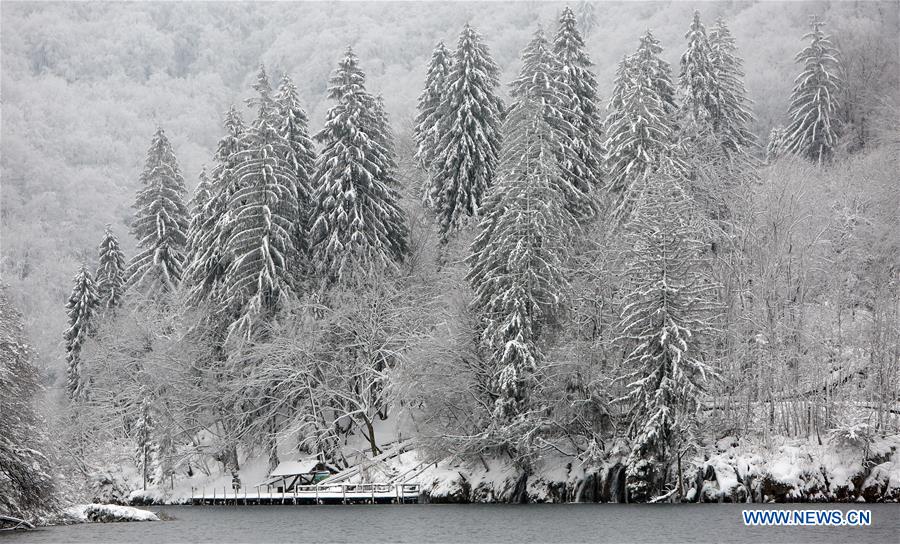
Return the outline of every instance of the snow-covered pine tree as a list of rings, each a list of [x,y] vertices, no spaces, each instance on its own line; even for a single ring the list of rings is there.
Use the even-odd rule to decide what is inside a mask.
[[[572,123],[578,118],[570,109],[574,92],[566,83],[559,70],[560,66],[542,30],[538,29],[522,53],[523,65],[518,78],[511,83],[511,95],[518,103],[531,102],[536,103],[548,127],[553,133],[554,154],[563,174],[556,180],[560,183],[558,190],[564,196],[567,207],[571,213],[579,217],[590,216],[595,209],[593,192],[596,182],[592,172],[584,163],[578,150],[586,151],[580,133]]]
[[[183,200],[186,190],[173,150],[162,128],[158,128],[149,149],[145,168],[140,178],[143,188],[139,191],[133,207],[137,210],[131,228],[132,234],[137,238],[139,251],[129,263],[127,274],[129,287],[151,298],[174,291],[182,277],[188,220],[188,212]]]
[[[471,269],[467,277],[475,292],[473,305],[485,318],[484,341],[492,352],[496,375],[497,398],[494,417],[499,419],[512,418],[527,408],[529,395],[535,379],[534,374],[543,357],[541,337],[543,329],[556,323],[563,309],[567,281],[562,270],[567,257],[567,240],[576,222],[565,208],[565,197],[557,191],[562,174],[554,156],[553,132],[543,116],[540,102],[520,101],[511,109],[505,122],[504,147],[497,183],[490,189],[483,208],[484,214],[468,260]]]
[[[784,140],[785,134],[785,128],[781,126],[776,126],[771,129],[766,149],[766,163],[772,163],[783,153],[785,144]]]
[[[439,127],[441,123],[440,112],[440,106],[447,79],[452,63],[451,53],[441,40],[434,48],[426,74],[424,89],[418,100],[418,111],[414,132],[414,136],[417,147],[416,158],[426,171],[430,170],[440,139]],[[426,203],[430,199],[426,190]]]
[[[73,289],[66,305],[66,311],[69,325],[64,335],[66,351],[67,368],[66,375],[67,380],[66,387],[69,398],[73,400],[82,400],[86,398],[86,385],[83,380],[80,357],[82,345],[88,336],[92,334],[95,325],[94,319],[99,303],[94,279],[85,264],[82,264],[73,281]]]
[[[395,144],[393,132],[390,126],[390,120],[384,102],[383,96],[380,93],[372,97],[371,111],[373,112],[371,123],[372,136],[384,148],[383,163],[380,167],[383,173],[383,180],[389,185],[399,190],[399,184],[396,178],[397,163],[396,162]]]
[[[713,371],[709,364],[710,353],[705,334],[711,332],[714,311],[715,288],[704,272],[705,268],[701,258],[706,246],[700,237],[690,199],[682,188],[683,181],[668,171],[649,173],[627,229],[625,263],[626,293],[622,304],[619,340],[627,352],[623,365],[628,372],[620,378],[627,384],[628,394],[619,400],[628,403],[630,431],[635,435],[627,470],[630,496],[638,500],[646,500],[658,478],[650,473],[653,469],[667,463],[671,450],[690,426],[699,400]]]
[[[626,218],[640,190],[637,186],[647,173],[660,167],[683,169],[683,164],[676,151],[674,114],[676,110],[669,66],[659,55],[662,49],[649,30],[642,38],[636,53],[623,59],[619,66],[609,106],[610,112],[607,118],[606,169],[609,179],[608,189],[612,198],[613,214],[622,219]]]
[[[157,483],[154,476],[158,471],[159,460],[158,449],[154,439],[154,422],[152,414],[151,395],[146,389],[142,388],[139,396],[141,400],[138,418],[135,421],[133,431],[136,448],[136,463],[141,469],[143,490],[147,489],[148,484]]]
[[[299,219],[297,188],[298,184],[291,164],[284,160],[291,152],[278,127],[278,108],[265,70],[261,67],[254,88],[259,95],[251,101],[258,108],[256,120],[242,138],[242,159],[233,172],[235,188],[229,195],[223,220],[228,222],[229,233],[224,245],[224,252],[231,258],[224,276],[225,296],[224,303],[228,314],[235,318],[229,327],[230,332],[250,339],[257,323],[270,317],[287,297],[292,296],[296,279],[293,273],[299,261],[299,254],[294,244],[294,231]]]
[[[186,252],[187,263],[185,267],[184,278],[186,284],[192,284],[194,257],[203,252],[202,244],[203,226],[207,219],[206,214],[206,209],[213,197],[213,185],[207,173],[206,167],[204,164],[198,177],[198,184],[188,205],[190,216],[189,226],[186,238]]]
[[[189,258],[185,273],[190,289],[187,299],[188,303],[194,305],[212,298],[221,299],[224,295],[221,291],[228,262],[223,249],[230,232],[230,218],[225,216],[227,202],[237,187],[234,171],[243,159],[243,140],[246,129],[237,109],[232,105],[224,119],[225,135],[219,140],[215,157],[215,165],[205,186],[202,176],[193,200],[193,211],[189,233]]]
[[[307,230],[312,207],[312,182],[315,172],[315,146],[309,134],[307,113],[301,105],[298,91],[289,76],[283,74],[276,98],[280,120],[279,131],[288,144],[289,154],[285,159],[294,173],[297,183],[296,191],[298,200],[299,219],[295,231],[295,247],[304,254],[308,251],[308,234]]]
[[[753,160],[749,152],[753,139],[746,127],[753,117],[746,108],[745,93],[741,79],[740,60],[734,54],[734,41],[721,20],[709,37],[701,20],[699,11],[695,11],[689,31],[685,34],[688,44],[680,60],[679,92],[682,99],[678,122],[678,146],[683,149],[682,158],[688,169],[689,186],[685,187],[708,218],[719,221],[733,216],[731,208],[735,194],[734,189],[741,186],[748,176],[754,176]]]
[[[812,30],[803,37],[810,40],[810,45],[797,54],[796,61],[803,65],[803,71],[796,77],[789,112],[790,122],[786,129],[784,141],[786,150],[821,164],[832,157],[837,143],[837,118],[838,94],[840,82],[838,76],[840,70],[838,50],[831,44],[830,38],[821,30],[825,23],[813,16],[810,25]]]
[[[575,16],[567,6],[559,19],[559,27],[553,42],[553,51],[558,63],[557,68],[559,77],[570,90],[568,112],[572,116],[569,120],[576,130],[574,141],[576,152],[587,169],[595,185],[593,192],[598,188],[602,175],[602,165],[605,152],[601,129],[603,124],[595,74],[591,70],[593,64],[587,54],[584,41],[578,31]]]
[[[107,225],[104,233],[104,237],[99,247],[99,263],[96,275],[97,294],[100,306],[104,308],[115,308],[121,305],[125,287],[125,275],[126,267],[124,255],[120,248],[118,240],[112,231],[111,226]]]
[[[392,139],[383,108],[365,88],[365,75],[359,67],[357,55],[349,48],[331,78],[328,97],[336,102],[328,111],[325,126],[315,137],[324,146],[317,160],[315,203],[311,229],[313,260],[324,283],[364,280],[396,267],[408,252],[408,229],[393,177],[394,160],[390,147]]]
[[[685,115],[691,118],[694,124],[715,130],[715,126],[720,118],[721,107],[718,101],[720,96],[717,90],[719,86],[717,72],[711,58],[711,50],[705,27],[700,20],[700,12],[695,9],[690,29],[685,36],[688,42],[687,48],[682,55],[680,61],[681,70],[679,77],[679,84],[682,95],[681,107]]]
[[[440,137],[433,163],[430,190],[440,225],[442,240],[446,241],[454,230],[458,229],[464,216],[478,216],[483,196],[488,187],[492,184],[501,146],[501,117],[504,107],[496,92],[499,85],[499,69],[478,33],[467,23],[460,35],[440,106]]]
[[[754,119],[750,107],[752,103],[749,99],[744,84],[743,60],[738,56],[734,39],[723,18],[718,18],[715,25],[709,32],[710,58],[716,75],[719,111],[714,125],[724,151],[733,157],[749,157],[750,150],[757,140],[749,128]]]

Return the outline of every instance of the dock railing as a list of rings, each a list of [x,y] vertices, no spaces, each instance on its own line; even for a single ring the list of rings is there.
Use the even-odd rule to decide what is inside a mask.
[[[420,484],[390,482],[386,483],[355,483],[338,482],[310,485],[300,485],[287,492],[274,492],[262,491],[258,486],[254,493],[246,490],[229,492],[224,485],[221,491],[214,487],[209,491],[205,488],[191,488],[191,504],[205,505],[316,504],[324,504],[399,503],[417,502],[420,491]]]

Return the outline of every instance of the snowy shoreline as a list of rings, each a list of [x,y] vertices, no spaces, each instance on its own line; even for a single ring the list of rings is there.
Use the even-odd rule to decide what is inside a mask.
[[[900,434],[874,440],[865,460],[859,451],[830,444],[819,445],[815,441],[780,439],[767,446],[727,437],[705,448],[696,456],[684,459],[683,473],[684,501],[688,503],[900,502]],[[576,458],[557,454],[539,459],[527,473],[505,460],[494,458],[471,462],[439,461],[420,473],[410,482],[421,485],[420,503],[632,503],[625,495],[625,451],[615,451],[593,466],[585,466]],[[172,490],[151,489],[133,492],[120,500],[135,505],[168,505],[189,504],[191,488],[222,488],[225,475],[216,478],[183,482]],[[398,473],[421,462],[419,451],[412,450],[386,462],[367,466],[368,478],[379,473]]]

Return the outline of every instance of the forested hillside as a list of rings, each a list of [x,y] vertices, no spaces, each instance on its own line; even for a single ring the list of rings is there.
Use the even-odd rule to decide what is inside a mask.
[[[868,482],[878,441],[897,433],[900,339],[898,145],[898,8],[896,3],[709,3],[579,3],[527,3],[3,5],[2,277],[37,349],[56,446],[72,453],[64,462],[80,475],[78,493],[123,497],[136,482],[108,472],[126,459],[146,488],[172,491],[180,479],[238,472],[244,463],[309,453],[342,468],[355,447],[377,456],[388,439],[414,436],[423,460],[491,463],[500,458],[526,476],[561,457],[587,471],[620,467],[630,501],[699,497],[703,479],[688,493],[681,459],[704,459],[722,436],[770,443],[774,435],[859,450]],[[878,498],[900,490],[895,476],[887,476]]]
[[[322,125],[327,105],[325,93],[329,72],[349,43],[364,60],[372,89],[382,95],[400,142],[409,137],[415,115],[414,109],[432,47],[440,39],[451,45],[465,20],[482,31],[500,68],[502,83],[513,81],[520,67],[519,53],[539,23],[549,29],[563,6],[555,3],[447,3],[243,5],[158,4],[154,5],[4,4],[2,21],[3,115],[3,277],[13,287],[11,297],[25,312],[26,328],[37,350],[40,369],[58,376],[62,365],[57,332],[65,325],[60,302],[66,299],[70,272],[94,251],[98,231],[108,222],[123,233],[131,222],[131,196],[138,188],[145,144],[159,123],[171,136],[189,189],[194,188],[202,165],[210,166],[222,114],[232,104],[239,104],[262,61],[276,77],[283,71],[292,75],[314,130]],[[795,73],[793,61],[810,13],[822,15],[846,56],[872,47],[870,60],[852,63],[858,95],[896,87],[896,76],[897,10],[892,2],[754,3],[715,3],[703,4],[705,21],[724,15],[745,59],[746,87],[754,105],[753,133],[763,137],[784,118]],[[640,34],[650,27],[663,45],[666,61],[676,62],[683,46],[684,21],[689,21],[693,7],[687,3],[594,3],[593,21],[585,35],[586,49],[594,63],[601,106],[609,97],[619,59],[633,49]],[[121,242],[130,252],[134,242],[125,236]]]

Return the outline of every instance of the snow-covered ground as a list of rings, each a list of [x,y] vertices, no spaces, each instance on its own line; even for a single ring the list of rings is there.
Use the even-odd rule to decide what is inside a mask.
[[[728,437],[700,446],[695,454],[683,459],[684,500],[709,502],[870,501],[900,501],[900,435],[876,439],[867,452],[826,442],[820,445],[816,440],[770,437],[766,440]],[[592,464],[551,450],[531,466],[527,474],[505,458],[490,458],[464,462],[450,458],[434,461],[421,450],[413,449],[384,461],[371,462],[368,443],[357,436],[351,436],[343,449],[350,462],[362,461],[358,474],[348,479],[345,483],[402,483],[419,484],[424,500],[435,502],[626,502],[624,464],[628,448],[620,445],[611,448]],[[162,486],[142,490],[135,471],[125,470],[132,493],[119,498],[123,502],[134,504],[186,503],[193,493],[232,493],[232,474],[223,472],[220,462],[211,461],[206,464],[211,474],[195,470],[193,477],[181,476]],[[251,492],[269,474],[266,454],[242,452],[239,475],[243,488]],[[389,421],[379,421],[376,434],[383,450],[413,433]],[[286,443],[280,449],[280,461],[288,461],[301,457]]]

